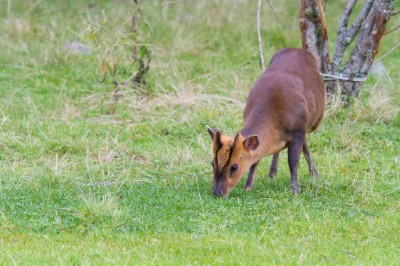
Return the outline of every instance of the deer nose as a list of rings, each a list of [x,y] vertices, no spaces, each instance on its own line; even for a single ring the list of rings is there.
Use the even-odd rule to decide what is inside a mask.
[[[220,190],[214,190],[213,192],[214,196],[219,197],[223,196],[222,195],[222,191]]]

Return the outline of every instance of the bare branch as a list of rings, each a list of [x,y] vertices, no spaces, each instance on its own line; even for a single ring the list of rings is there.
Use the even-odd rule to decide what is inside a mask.
[[[398,25],[398,26],[391,30],[384,33],[384,35],[390,34],[391,33],[399,29],[400,27],[400,25]]]
[[[258,0],[257,17],[257,25],[258,43],[259,48],[260,64],[261,68],[263,72],[265,71],[264,56],[263,57],[262,42],[260,28],[260,19],[261,5],[261,1],[263,0]]]
[[[348,21],[349,18],[355,5],[357,1],[358,0],[349,0],[347,4],[345,10],[343,14],[340,23],[339,21],[339,25],[338,30],[342,30],[340,29],[345,28],[347,29]]]
[[[368,0],[364,5],[356,20],[353,24],[349,30],[348,35],[348,36],[351,40],[350,43],[354,38],[355,36],[358,32],[359,31],[362,24],[365,20],[369,13],[372,7],[374,1],[372,0]]]
[[[393,52],[400,47],[400,42],[398,43],[387,52],[383,55],[377,60],[376,61],[375,63],[379,63],[381,61],[387,56]]]
[[[328,95],[338,92],[343,96],[345,100],[358,96],[362,85],[366,79],[372,63],[379,50],[379,45],[384,34],[388,34],[400,28],[400,25],[389,31],[385,32],[385,27],[391,16],[395,14],[393,11],[396,0],[365,0],[360,12],[358,13],[353,22],[349,25],[350,18],[358,0],[348,0],[338,26],[335,50],[332,61],[329,60],[329,52],[327,48],[327,37],[324,9],[327,0],[300,0],[300,18],[299,23],[302,36],[302,42],[303,48],[311,52],[316,59],[320,69],[321,75],[328,82],[327,87],[327,91]],[[343,64],[344,55],[352,42],[354,45],[353,50],[349,52],[349,59]],[[377,61],[380,60],[400,47],[400,42]],[[353,40],[357,40],[355,44]]]
[[[346,37],[348,32],[347,27],[349,18],[355,5],[357,0],[350,0],[346,6],[345,10],[339,23],[337,32],[337,36],[334,54],[332,59],[331,68],[333,74],[337,74],[338,71],[341,65],[344,53],[346,48],[350,43]]]
[[[338,27],[336,44],[335,47],[335,51],[332,59],[331,68],[333,74],[337,74],[342,64],[343,56],[346,49],[353,40],[359,31],[363,22],[364,22],[370,11],[372,7],[374,0],[369,0],[364,4],[363,8],[358,16],[356,20],[352,25],[349,30],[347,29],[348,23],[349,18],[355,5],[358,0],[350,0],[347,5],[344,12]]]
[[[276,20],[279,21],[276,10],[274,8],[271,2],[269,1],[271,0],[267,0],[268,3],[274,14]]]
[[[373,5],[369,13],[359,34],[357,42],[352,52],[351,52],[349,60],[346,64],[342,73],[343,76],[349,76],[350,78],[359,77],[364,77],[368,75],[368,72],[379,49],[379,45],[385,31],[385,24],[389,21],[391,13],[393,9],[392,1],[380,0],[376,0]],[[344,93],[349,96],[357,97],[360,91],[363,82],[355,83],[347,83],[344,81],[340,83],[344,89]]]

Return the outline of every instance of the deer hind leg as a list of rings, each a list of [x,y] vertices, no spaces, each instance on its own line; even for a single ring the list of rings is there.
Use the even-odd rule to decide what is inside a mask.
[[[247,180],[245,185],[245,189],[248,191],[249,191],[253,188],[254,184],[255,173],[257,169],[259,162],[255,162],[250,168],[250,169]]]
[[[304,139],[303,149],[303,153],[305,157],[308,164],[310,175],[315,178],[318,177],[318,173],[311,157],[311,153],[310,153],[308,145],[306,139]]]
[[[300,156],[304,145],[305,137],[305,133],[302,133],[298,132],[300,133],[295,133],[292,140],[288,144],[288,162],[290,170],[291,178],[291,184],[292,192],[296,194],[299,194],[299,190],[297,178],[297,172]]]
[[[279,157],[279,152],[278,152],[274,154],[273,155],[273,156],[270,169],[269,172],[269,177],[272,178],[276,176],[277,172],[277,165]]]

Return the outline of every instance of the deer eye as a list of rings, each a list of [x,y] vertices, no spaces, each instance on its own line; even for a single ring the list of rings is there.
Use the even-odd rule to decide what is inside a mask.
[[[232,174],[236,172],[238,169],[238,165],[237,164],[233,164],[230,169],[230,173]]]

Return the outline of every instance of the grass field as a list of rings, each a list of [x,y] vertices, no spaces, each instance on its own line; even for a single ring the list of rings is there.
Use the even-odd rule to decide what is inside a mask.
[[[186,265],[268,265],[272,264],[397,265],[400,260],[400,48],[381,59],[379,72],[370,75],[359,98],[348,109],[335,102],[326,107],[326,116],[321,126],[308,140],[320,177],[316,180],[310,179],[305,159],[301,159],[299,171],[301,195],[291,194],[289,172],[285,156],[279,162],[277,178],[267,179],[270,157],[261,162],[253,191],[245,192],[243,179],[227,198],[212,197],[211,141],[206,129],[207,125],[233,135],[242,125],[242,113],[248,92],[260,73],[255,23],[256,1],[234,0],[202,1],[142,1],[142,9],[149,26],[142,26],[140,36],[149,36],[153,56],[146,91],[123,87],[119,101],[113,101],[113,85],[110,79],[100,84],[99,64],[108,49],[118,66],[117,80],[129,79],[131,44],[129,37],[130,18],[134,10],[132,1],[65,1],[1,0],[0,8],[0,265],[48,264],[69,265],[107,264]],[[279,15],[278,22],[265,4],[262,19],[262,31],[266,61],[281,47],[301,47],[297,16],[298,5],[286,0],[273,2]],[[331,45],[333,50],[335,28],[346,1],[328,1],[327,12]],[[385,36],[378,59],[398,43],[399,31]],[[86,44],[91,53],[74,51],[66,46],[72,42]],[[400,16],[395,16],[388,28],[400,25]]]

